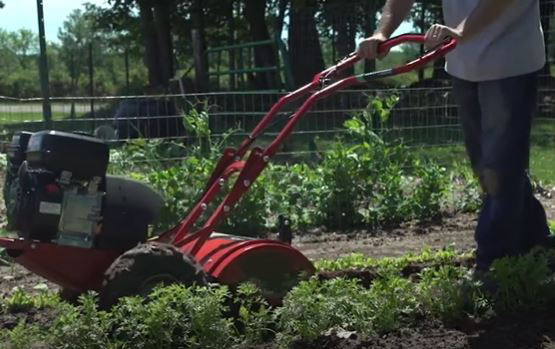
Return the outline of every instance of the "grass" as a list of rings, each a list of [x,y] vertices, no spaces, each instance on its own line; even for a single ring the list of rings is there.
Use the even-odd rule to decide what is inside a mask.
[[[43,121],[43,115],[42,111],[40,112],[0,112],[0,124],[18,123],[25,122],[38,122]],[[68,113],[60,112],[53,112],[52,115],[53,120],[62,120],[68,117]]]

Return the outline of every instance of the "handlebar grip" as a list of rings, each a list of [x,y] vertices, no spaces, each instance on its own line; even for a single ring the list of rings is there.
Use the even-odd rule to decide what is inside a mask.
[[[415,43],[425,43],[425,36],[418,34],[403,34],[396,37],[386,40],[379,44],[378,49],[378,53],[381,54],[387,53],[390,49],[401,44],[410,42]]]
[[[378,49],[378,53],[381,54],[387,53],[392,48],[401,44],[408,43],[416,43],[425,44],[425,36],[420,34],[403,34],[387,40],[379,44]],[[456,40],[452,38],[439,46],[430,52],[437,52],[438,55],[443,55],[455,48],[456,44],[457,44]]]

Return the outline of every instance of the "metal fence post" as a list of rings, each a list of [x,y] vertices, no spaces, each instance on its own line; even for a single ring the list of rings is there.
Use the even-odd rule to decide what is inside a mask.
[[[41,89],[43,101],[43,116],[44,124],[45,128],[50,128],[52,123],[52,116],[50,102],[49,80],[47,59],[46,52],[46,47],[44,23],[43,4],[43,0],[37,0],[38,23],[39,31],[40,59],[40,64],[39,69],[40,75]]]

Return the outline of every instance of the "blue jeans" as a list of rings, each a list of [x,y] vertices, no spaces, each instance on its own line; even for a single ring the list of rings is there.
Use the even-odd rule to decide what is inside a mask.
[[[549,235],[549,231],[545,212],[540,202],[534,197],[527,171],[529,162],[531,121],[537,106],[537,74],[533,73],[494,81],[474,82],[453,78],[453,92],[459,108],[459,117],[463,129],[465,146],[472,166],[479,178],[485,195],[475,232],[475,238],[477,245],[477,268],[487,270],[495,259],[527,252],[534,246],[543,244]]]

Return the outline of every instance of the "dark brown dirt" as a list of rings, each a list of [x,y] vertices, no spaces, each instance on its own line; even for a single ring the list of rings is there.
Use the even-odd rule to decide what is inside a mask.
[[[475,248],[474,233],[477,217],[475,213],[442,217],[431,221],[410,221],[396,226],[374,231],[360,231],[345,233],[299,234],[292,243],[311,260],[326,259],[333,259],[355,253],[360,253],[366,256],[375,258],[392,257],[399,257],[411,253],[419,253],[424,248],[440,249],[450,246],[459,251],[466,251]],[[548,219],[555,220],[555,198],[539,197],[546,211]]]
[[[387,334],[368,337],[362,337],[356,333],[342,330],[331,331],[312,342],[298,341],[294,342],[290,349],[451,349],[555,349],[555,313],[552,307],[547,307],[544,311],[536,313],[520,314],[511,317],[497,318],[480,322],[469,320],[458,325],[445,325],[437,321],[423,319],[415,326],[405,327]],[[272,344],[257,346],[247,347],[243,349],[278,349]]]
[[[29,309],[29,310],[13,312],[5,314],[0,314],[0,330],[5,329],[10,330],[17,326],[19,323],[24,322],[28,324],[33,324],[44,328],[48,328],[56,318],[58,314],[54,310],[50,309]]]

